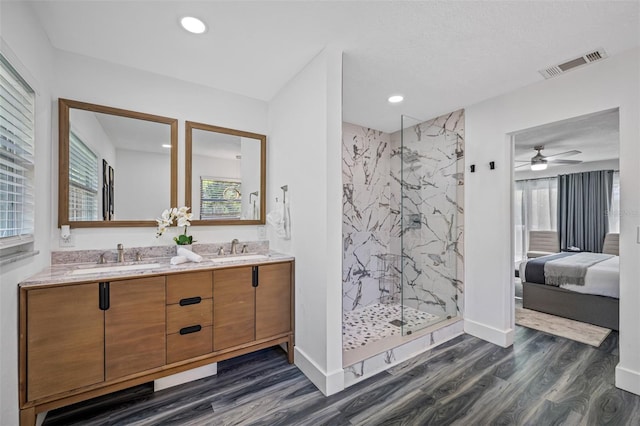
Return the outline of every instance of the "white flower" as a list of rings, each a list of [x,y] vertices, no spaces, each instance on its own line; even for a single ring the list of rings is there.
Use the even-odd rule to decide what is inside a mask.
[[[175,219],[178,227],[185,227],[185,236],[186,234],[186,227],[191,225],[190,221],[192,218],[192,213],[188,213],[191,207],[183,206],[178,208],[175,207],[167,209],[163,211],[160,218],[156,219],[157,225],[158,223],[156,237],[160,237],[168,227],[172,225]]]

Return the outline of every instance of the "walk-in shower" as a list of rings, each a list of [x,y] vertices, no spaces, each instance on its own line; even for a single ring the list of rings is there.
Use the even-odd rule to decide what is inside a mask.
[[[456,119],[448,115],[435,120],[423,121],[404,115],[401,120],[399,159],[400,219],[401,286],[402,331],[405,335],[458,315],[458,294],[462,287],[462,281],[458,276],[458,260],[462,258],[460,246],[463,228],[458,226],[458,214],[463,211],[460,204],[463,170],[463,139],[455,130]]]
[[[455,318],[461,311],[459,304],[462,298],[462,220],[462,190],[464,135],[464,115],[463,110],[425,122],[402,115],[400,131],[386,133],[346,123],[343,128],[343,346],[346,362],[385,350],[426,328],[433,330],[439,323]],[[354,351],[361,352],[362,356],[353,356]]]

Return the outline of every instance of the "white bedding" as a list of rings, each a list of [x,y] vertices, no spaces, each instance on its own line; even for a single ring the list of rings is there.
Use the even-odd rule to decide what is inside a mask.
[[[584,286],[568,284],[564,284],[559,287],[572,291],[587,294],[601,295],[615,298],[619,298],[619,256],[612,256],[614,257],[598,263],[588,268],[586,273]],[[526,267],[526,262],[522,262],[520,266],[520,276],[523,282],[527,282],[525,273]]]

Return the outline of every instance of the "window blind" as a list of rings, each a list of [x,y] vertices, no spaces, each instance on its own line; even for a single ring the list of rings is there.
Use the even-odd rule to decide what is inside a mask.
[[[98,159],[95,153],[74,133],[70,131],[69,144],[69,219],[73,221],[93,221],[98,219]]]
[[[32,89],[8,62],[4,56],[0,54],[0,248],[10,247],[33,241],[34,215],[34,138],[35,116],[35,93]]]
[[[241,215],[241,182],[225,179],[218,179],[201,177],[200,194],[200,220],[211,219],[239,219]]]

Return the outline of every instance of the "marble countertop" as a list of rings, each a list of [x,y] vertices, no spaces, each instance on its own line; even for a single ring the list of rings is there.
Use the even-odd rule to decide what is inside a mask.
[[[274,263],[294,260],[293,256],[269,250],[267,259],[259,259],[251,258],[251,254],[246,255],[247,259],[242,259],[243,255],[223,256],[202,254],[202,262],[188,262],[171,266],[169,257],[157,258],[150,258],[137,262],[109,263],[105,264],[87,263],[63,264],[53,265],[19,283],[19,287],[29,287],[46,286],[69,283],[105,281],[119,279],[137,278],[147,276],[204,270],[210,270],[245,265],[256,265]],[[88,270],[96,268],[117,267],[130,267],[134,269],[127,270],[91,272],[79,274],[75,274],[74,271],[81,270]],[[218,263],[214,259],[222,259],[231,257],[239,259]],[[149,264],[158,265],[144,269],[135,269],[135,265],[139,265],[143,268]]]

